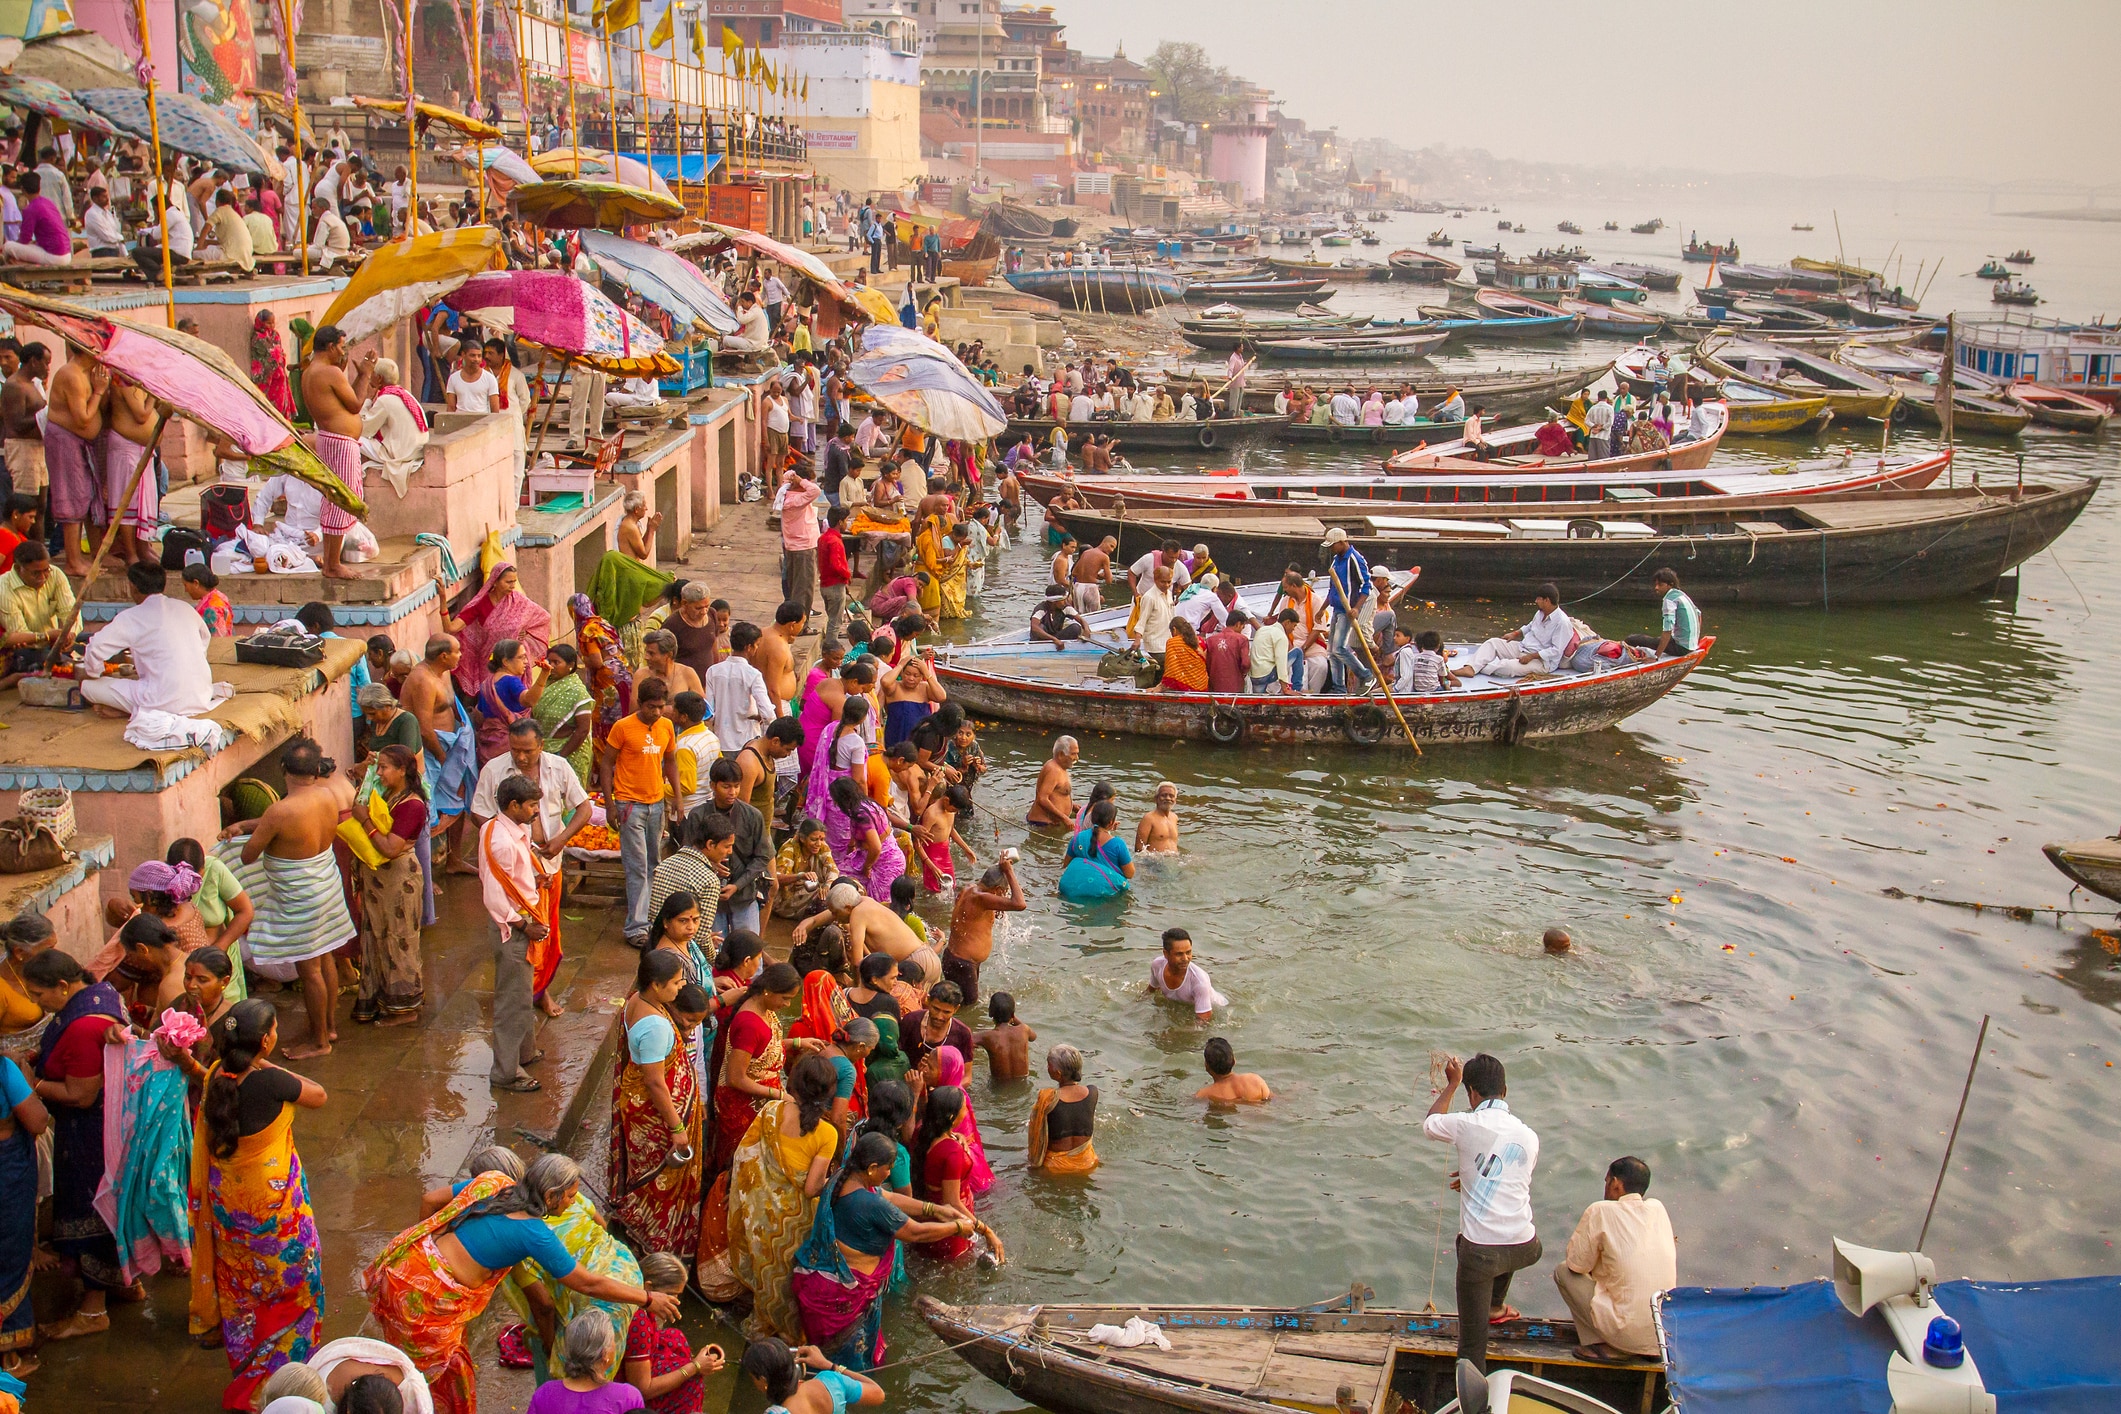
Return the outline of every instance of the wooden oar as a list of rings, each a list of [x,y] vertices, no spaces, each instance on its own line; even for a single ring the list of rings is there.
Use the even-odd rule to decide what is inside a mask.
[[[1358,620],[1352,623],[1352,636],[1359,640],[1376,681],[1394,715],[1418,757],[1425,755],[1405,719],[1393,695],[1389,679],[1384,675],[1376,659],[1368,632]],[[1328,572],[1340,594],[1350,618],[1354,619],[1353,598],[1348,586],[1341,581],[1336,571],[1329,565]]]
[[[60,627],[46,659],[47,666],[56,661],[60,653],[61,645],[79,617],[82,605],[115,539],[126,507],[130,506],[147,469],[152,462],[161,436],[174,411],[167,404],[158,404],[159,413],[141,455],[137,460],[117,511],[113,512],[84,577],[72,611]]]

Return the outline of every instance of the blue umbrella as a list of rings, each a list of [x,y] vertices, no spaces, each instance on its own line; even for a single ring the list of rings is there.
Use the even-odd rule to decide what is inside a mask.
[[[661,247],[594,229],[580,231],[583,246],[609,276],[676,317],[682,324],[699,323],[715,333],[735,333],[741,325],[735,313],[696,266]]]
[[[118,130],[110,123],[84,108],[70,91],[47,79],[10,73],[0,75],[0,104],[35,112],[89,131],[116,135]]]
[[[219,109],[187,93],[157,89],[157,108],[161,143],[165,148],[233,170],[278,181],[283,176],[279,163]],[[99,88],[80,91],[74,96],[109,125],[141,140],[154,140],[144,89]]]
[[[894,413],[940,438],[972,441],[998,435],[1007,427],[1007,414],[993,396],[947,348],[921,334],[894,326],[876,326],[863,331],[864,353],[849,366],[849,379]]]

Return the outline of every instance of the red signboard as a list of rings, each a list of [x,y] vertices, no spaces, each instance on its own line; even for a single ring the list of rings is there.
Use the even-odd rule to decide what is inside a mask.
[[[670,101],[673,96],[671,88],[671,62],[664,58],[652,55],[642,55],[642,83],[647,98],[659,101]]]
[[[568,60],[571,76],[576,82],[602,84],[601,61],[603,56],[600,49],[594,48],[590,37],[578,31],[569,29],[567,33]]]

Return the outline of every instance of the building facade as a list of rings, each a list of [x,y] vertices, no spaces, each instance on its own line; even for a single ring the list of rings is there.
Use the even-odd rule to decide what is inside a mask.
[[[842,29],[844,19],[841,0],[705,0],[705,13],[710,23],[710,34],[719,39],[718,25],[733,30],[746,45],[768,49],[780,43],[785,35],[825,32]]]
[[[768,51],[768,62],[810,85],[802,119],[812,168],[835,185],[863,193],[901,190],[925,172],[920,143],[921,71],[919,55],[901,46],[911,35],[910,28],[895,37],[859,29],[786,35],[777,52]]]

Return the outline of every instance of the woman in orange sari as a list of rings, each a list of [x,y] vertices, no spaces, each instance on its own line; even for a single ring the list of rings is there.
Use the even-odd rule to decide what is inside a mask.
[[[534,1258],[552,1280],[593,1298],[649,1309],[661,1322],[677,1319],[679,1298],[586,1271],[543,1219],[572,1205],[579,1181],[579,1168],[564,1155],[546,1153],[533,1162],[520,1183],[493,1171],[476,1176],[441,1209],[397,1236],[364,1272],[363,1283],[382,1338],[406,1353],[428,1382],[437,1414],[477,1414],[475,1371],[465,1345],[465,1332],[483,1311],[509,1269],[524,1258]]]
[[[785,962],[764,966],[737,1000],[727,1024],[717,1029],[710,1073],[715,1078],[713,1142],[707,1172],[713,1178],[728,1170],[738,1147],[764,1104],[781,1098],[781,1075],[787,1052],[811,1048],[816,1043],[808,1040],[785,1041],[779,1014],[791,1004],[802,985],[800,974]]]

